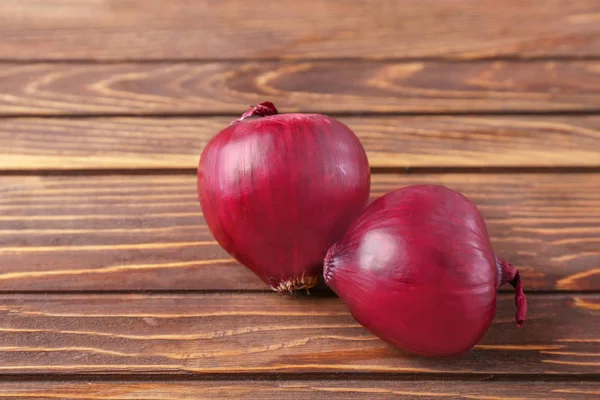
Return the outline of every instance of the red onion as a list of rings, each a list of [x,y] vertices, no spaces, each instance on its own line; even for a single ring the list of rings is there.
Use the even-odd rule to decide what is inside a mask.
[[[462,195],[443,186],[419,185],[403,188],[387,194],[370,204],[341,240],[329,250],[325,260],[324,276],[327,284],[336,292],[349,308],[356,320],[382,339],[411,353],[430,356],[456,355],[470,349],[483,335],[490,325],[495,312],[496,287],[508,282],[516,288],[517,324],[522,325],[526,315],[526,302],[519,273],[513,266],[495,257],[483,218],[474,204]]]
[[[240,262],[249,268],[276,291],[287,292],[313,287],[322,273],[323,260],[329,247],[343,236],[344,232],[363,210],[369,197],[370,175],[366,153],[356,135],[345,125],[333,118],[317,114],[279,114],[272,103],[266,102],[252,108],[214,137],[203,150],[198,170],[198,194],[207,224],[219,244]],[[263,117],[256,119],[246,119],[252,116]]]

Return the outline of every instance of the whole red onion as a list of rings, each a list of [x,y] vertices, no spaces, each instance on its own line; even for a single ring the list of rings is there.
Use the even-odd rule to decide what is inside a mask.
[[[517,322],[520,327],[526,316],[526,302],[519,273],[513,266],[495,257],[483,218],[474,204],[462,195],[443,186],[419,185],[403,188],[387,194],[370,204],[341,240],[329,250],[325,260],[324,276],[326,282],[342,299],[359,322],[382,339],[409,352],[430,356],[454,355],[470,349],[483,335],[490,325],[495,312],[496,287],[508,282],[516,288]]]
[[[340,238],[365,207],[370,192],[370,173],[366,154],[356,135],[345,125],[333,118],[317,114],[279,114],[272,103],[266,102],[252,108],[214,137],[203,150],[198,170],[198,194],[206,221],[215,238],[222,247],[278,292],[289,292],[314,286],[322,272],[323,260],[329,247]],[[249,120],[250,115],[264,117]]]

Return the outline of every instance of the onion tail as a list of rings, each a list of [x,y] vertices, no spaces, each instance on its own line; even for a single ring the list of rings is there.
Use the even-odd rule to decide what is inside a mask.
[[[243,120],[252,116],[257,116],[264,117],[278,114],[278,110],[272,102],[264,102],[254,106],[250,106],[250,109],[244,113],[237,119],[231,122],[232,124],[243,121]]]
[[[515,299],[515,304],[517,308],[515,318],[518,326],[522,325],[526,318],[527,310],[527,303],[523,288],[521,276],[519,272],[513,265],[502,260],[497,260],[498,280],[498,286],[508,283],[512,285],[516,290]]]

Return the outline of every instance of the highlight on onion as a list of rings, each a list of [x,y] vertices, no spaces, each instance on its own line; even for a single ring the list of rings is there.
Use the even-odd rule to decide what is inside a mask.
[[[208,227],[221,246],[278,292],[292,292],[313,287],[322,273],[323,260],[329,247],[340,238],[365,207],[370,192],[370,172],[366,154],[358,138],[347,126],[333,118],[318,114],[279,114],[273,103],[265,102],[253,107],[215,136],[203,150],[198,169],[198,196]]]
[[[415,185],[391,192],[372,202],[343,237],[327,253],[324,270],[325,281],[349,308],[356,320],[380,338],[408,352],[428,356],[448,356],[465,352],[478,342],[490,326],[496,307],[496,287],[509,282],[516,290],[516,320],[519,327],[525,319],[527,307],[519,272],[511,265],[497,258],[492,248],[485,223],[476,206],[464,196],[443,186],[431,185]]]

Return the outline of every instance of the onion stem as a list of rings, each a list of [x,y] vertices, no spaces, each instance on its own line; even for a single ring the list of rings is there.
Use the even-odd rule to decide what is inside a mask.
[[[525,295],[523,289],[522,280],[519,272],[513,265],[501,260],[497,260],[498,280],[498,286],[508,283],[512,285],[516,290],[515,299],[515,304],[517,308],[515,318],[518,326],[522,325],[526,317],[527,309],[527,304]]]

